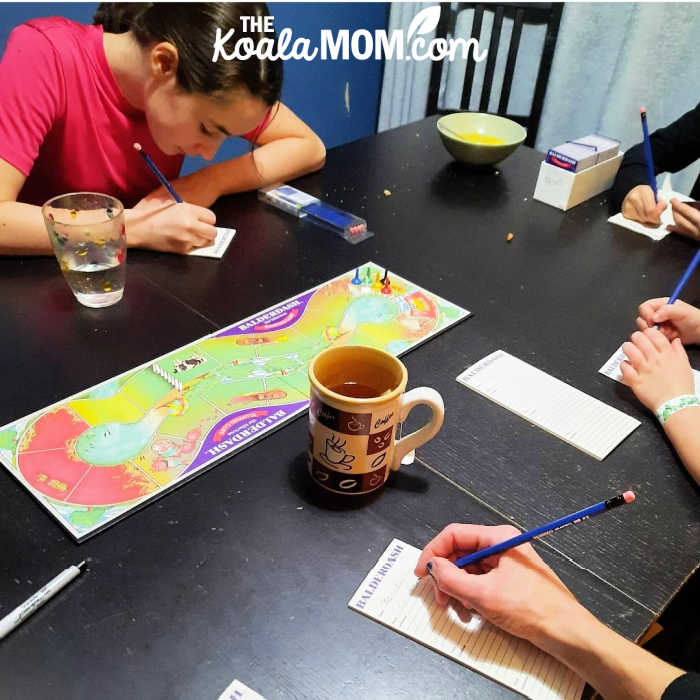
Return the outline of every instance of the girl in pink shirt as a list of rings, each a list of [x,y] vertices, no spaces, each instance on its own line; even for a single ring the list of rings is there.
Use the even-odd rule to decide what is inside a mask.
[[[219,196],[289,179],[323,166],[325,147],[313,131],[279,100],[282,81],[282,61],[257,58],[212,61],[217,28],[235,31],[225,48],[229,54],[235,42],[247,36],[256,46],[261,39],[275,37],[260,30],[247,18],[268,16],[266,5],[257,3],[103,3],[95,14],[95,26],[86,26],[60,18],[38,19],[19,26],[12,32],[0,65],[0,254],[51,253],[39,206],[53,195],[82,190],[106,192],[120,199],[126,207],[128,245],[180,253],[211,244],[215,237],[215,215],[208,208]],[[256,152],[212,165],[177,180],[185,155],[200,155],[211,161],[226,136],[242,136],[258,146]],[[156,189],[154,177],[131,144],[139,141],[186,202],[177,205],[163,188]]]

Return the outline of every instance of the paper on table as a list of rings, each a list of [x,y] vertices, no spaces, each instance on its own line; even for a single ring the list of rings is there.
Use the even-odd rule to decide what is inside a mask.
[[[210,246],[195,249],[190,251],[189,255],[216,258],[221,258],[226,251],[229,245],[233,239],[236,233],[235,229],[216,227],[217,234],[214,243]]]
[[[575,700],[580,698],[584,683],[573,671],[527,642],[500,630],[475,614],[469,623],[462,622],[452,607],[442,608],[436,605],[429,576],[419,580],[412,574],[420,555],[420,550],[395,538],[384,552],[347,604],[350,608],[468,667],[473,669],[534,700]]]
[[[467,369],[456,378],[462,384],[599,460],[603,459],[621,442],[640,425],[639,421],[517,358],[499,349]]]
[[[665,229],[669,225],[673,225],[674,223],[672,210],[670,204],[670,199],[675,198],[682,202],[693,201],[690,197],[673,191],[671,185],[670,175],[667,174],[659,194],[669,204],[662,213],[660,218],[661,222],[658,227],[650,227],[635,221],[629,220],[619,213],[609,218],[608,222],[615,224],[649,237],[657,241],[663,239],[669,232]]]
[[[625,384],[620,370],[620,364],[627,358],[620,345],[620,347],[599,370],[600,373],[616,381]],[[695,383],[694,392],[700,399],[700,371],[693,369],[694,383]]]
[[[234,680],[222,693],[217,700],[264,700],[263,696],[262,696],[238,680]]]

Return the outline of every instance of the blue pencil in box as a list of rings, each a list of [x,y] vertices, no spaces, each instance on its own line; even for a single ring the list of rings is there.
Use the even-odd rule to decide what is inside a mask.
[[[569,141],[547,151],[546,162],[572,172],[579,172],[611,158],[618,154],[620,142],[603,136],[593,134],[573,141]]]
[[[319,201],[306,205],[302,210],[318,224],[337,233],[350,242],[355,243],[375,235],[368,231],[366,221],[361,218],[319,200]]]
[[[338,234],[347,241],[354,244],[362,241],[374,235],[367,227],[366,221],[362,218],[328,204],[319,199],[288,185],[284,185],[259,191],[259,198],[268,203],[300,218],[307,217],[315,223]]]

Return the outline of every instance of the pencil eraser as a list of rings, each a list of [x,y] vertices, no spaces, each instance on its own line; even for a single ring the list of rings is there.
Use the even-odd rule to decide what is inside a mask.
[[[634,501],[635,499],[635,494],[631,491],[627,491],[623,493],[623,496],[625,503],[630,503]]]
[[[140,151],[142,150],[142,146],[138,142],[134,142],[136,143],[133,143],[133,148],[138,151]]]
[[[640,113],[643,114],[646,112],[646,108],[645,107],[641,107],[640,109]]]

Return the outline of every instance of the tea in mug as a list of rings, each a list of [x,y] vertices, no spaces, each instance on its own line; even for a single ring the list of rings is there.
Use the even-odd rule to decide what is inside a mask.
[[[346,381],[338,385],[327,387],[333,392],[348,397],[365,399],[368,398],[375,398],[382,395],[385,392],[375,387],[362,383],[351,381]]]

